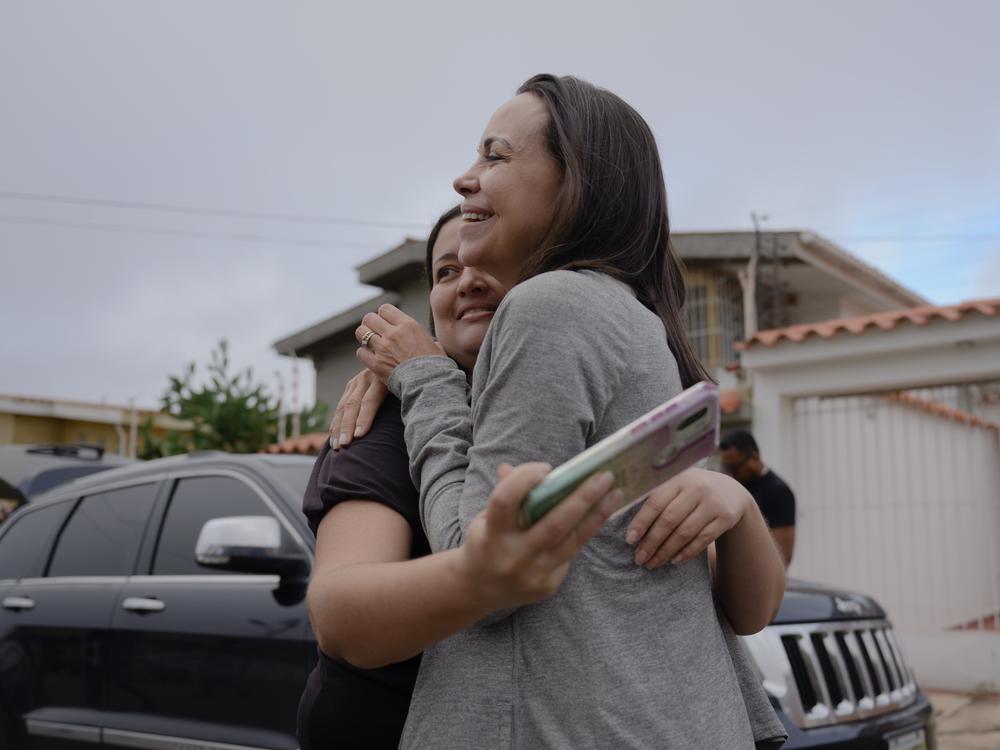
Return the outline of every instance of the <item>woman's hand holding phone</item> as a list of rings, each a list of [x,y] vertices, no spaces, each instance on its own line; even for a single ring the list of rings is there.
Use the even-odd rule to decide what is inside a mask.
[[[653,490],[629,524],[626,543],[636,545],[635,563],[653,570],[668,562],[680,563],[691,559],[706,549],[710,544],[739,523],[754,500],[748,491],[736,480],[723,474],[698,468],[689,468]]]
[[[543,479],[550,469],[547,464],[529,463],[514,468],[505,464],[498,468],[499,482],[493,490],[487,507],[470,522],[463,547],[464,565],[470,595],[481,598],[484,608],[492,611],[539,601],[552,595],[562,582],[573,559],[623,501],[622,492],[613,487],[613,476],[607,471],[590,478],[531,528],[525,529],[519,519],[520,504],[529,491]]]

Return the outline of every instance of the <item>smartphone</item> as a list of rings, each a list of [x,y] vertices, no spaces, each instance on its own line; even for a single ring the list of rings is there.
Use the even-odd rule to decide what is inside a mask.
[[[715,451],[719,441],[719,414],[718,387],[711,383],[703,382],[691,387],[553,470],[525,497],[520,507],[520,521],[526,527],[531,526],[571,493],[590,476],[603,471],[611,471],[615,477],[614,485],[624,493],[624,503],[615,515],[642,499],[654,488]]]

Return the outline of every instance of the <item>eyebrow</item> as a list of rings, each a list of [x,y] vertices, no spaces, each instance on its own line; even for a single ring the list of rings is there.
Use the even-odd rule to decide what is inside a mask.
[[[457,261],[458,257],[457,253],[447,253],[440,256],[434,260],[432,265],[436,266],[440,263],[447,261]]]

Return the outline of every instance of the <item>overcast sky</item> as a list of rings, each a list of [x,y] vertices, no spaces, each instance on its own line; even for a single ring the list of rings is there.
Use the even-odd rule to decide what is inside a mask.
[[[383,3],[195,1],[0,0],[0,393],[155,405],[168,379],[190,361],[204,362],[217,339],[229,338],[234,361],[274,386],[276,369],[291,381],[291,364],[271,351],[273,341],[376,293],[357,284],[354,267],[411,235],[423,237],[437,214],[457,201],[450,182],[473,159],[476,140],[491,113],[533,72],[573,73],[618,92],[644,115],[656,133],[664,162],[673,226],[678,230],[749,229],[751,210],[768,214],[768,228],[808,228],[837,242],[939,304],[1000,293],[1000,1],[620,2]],[[311,367],[300,367],[303,397],[312,398]]]

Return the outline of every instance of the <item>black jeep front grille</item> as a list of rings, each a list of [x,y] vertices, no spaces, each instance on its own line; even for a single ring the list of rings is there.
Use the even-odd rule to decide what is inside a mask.
[[[899,709],[915,701],[917,689],[912,673],[902,655],[898,640],[889,623],[885,619],[771,626],[757,637],[776,639],[772,653],[780,653],[787,660],[784,667],[786,691],[779,698],[786,712],[803,728],[850,722]]]

